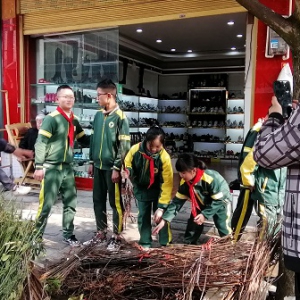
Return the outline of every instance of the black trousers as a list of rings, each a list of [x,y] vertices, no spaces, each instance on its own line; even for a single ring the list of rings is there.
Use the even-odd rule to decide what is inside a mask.
[[[295,294],[296,300],[300,300],[300,273],[296,272],[295,273]]]

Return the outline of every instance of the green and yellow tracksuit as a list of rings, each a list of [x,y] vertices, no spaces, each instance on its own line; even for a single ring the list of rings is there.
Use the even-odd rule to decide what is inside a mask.
[[[57,110],[46,116],[39,131],[35,147],[35,166],[36,170],[43,169],[45,173],[44,178],[41,183],[41,189],[39,197],[39,207],[37,215],[37,221],[36,226],[42,237],[52,206],[57,198],[58,191],[62,194],[63,208],[63,234],[64,238],[68,238],[73,234],[74,226],[73,222],[76,210],[77,199],[74,174],[73,165],[73,150],[69,143],[68,137],[69,127],[69,123]],[[84,147],[89,147],[90,137],[85,134],[76,116],[73,121],[74,127],[74,136]]]
[[[113,170],[120,171],[122,166],[122,161],[130,147],[130,143],[129,124],[126,115],[117,107],[106,115],[102,109],[96,113],[93,126],[94,131],[91,137],[90,152],[90,162],[94,164],[94,173],[93,196],[94,210],[96,221],[97,231],[102,231],[107,229],[107,217],[106,206],[107,192],[109,197],[109,202],[113,212],[113,233],[120,234],[122,230],[124,208],[122,203],[120,185],[119,183],[113,183],[111,179]]]
[[[253,157],[253,147],[261,127],[262,123],[258,122],[251,128],[246,137],[242,148],[239,160],[238,175],[241,184],[241,188],[236,209],[235,210],[232,217],[231,226],[234,232],[234,239],[238,241],[249,220],[254,206],[256,207],[257,213],[260,219],[260,231],[261,237],[267,232],[268,234],[272,234],[277,221],[278,214],[280,214],[284,199],[286,176],[286,168],[271,170],[261,167],[256,163]]]
[[[138,227],[140,235],[139,244],[144,247],[151,247],[152,240],[151,233],[151,209],[154,213],[157,209],[157,208],[166,209],[171,199],[173,184],[173,172],[171,158],[164,148],[156,154],[149,154],[146,148],[146,141],[132,146],[125,159],[125,168],[129,170],[133,185],[135,198],[136,198],[139,211],[138,216]],[[164,246],[170,243],[172,239],[171,231],[168,224],[159,232],[159,243]]]
[[[200,210],[197,209],[197,213],[203,215],[207,219],[213,219],[214,223],[218,230],[220,237],[225,236],[231,233],[231,229],[229,225],[230,215],[230,203],[232,199],[228,185],[224,178],[216,171],[212,170],[205,170],[205,171],[199,182],[193,187]],[[190,200],[189,187],[186,182],[182,179],[178,191],[173,199],[164,213],[162,218],[170,223],[180,210],[186,201]],[[204,225],[197,225],[194,221],[194,217],[191,213],[184,236],[186,244],[197,244],[199,238],[202,233]]]

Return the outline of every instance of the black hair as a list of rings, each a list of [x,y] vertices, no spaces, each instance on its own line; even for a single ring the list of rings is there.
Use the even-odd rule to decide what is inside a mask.
[[[66,85],[61,85],[57,88],[56,92],[57,94],[60,90],[64,89],[68,89],[72,91],[74,90],[70,87],[71,86],[64,84]]]
[[[117,92],[117,88],[114,82],[110,79],[105,79],[103,80],[99,82],[98,81],[97,88],[105,89],[114,90],[116,92]]]
[[[150,143],[154,140],[159,137],[160,142],[164,145],[165,141],[165,133],[162,128],[157,125],[154,125],[150,127],[146,133],[145,137],[145,141]]]
[[[196,157],[195,155],[191,154],[184,153],[179,155],[175,165],[176,170],[179,172],[184,172],[189,171],[195,168],[200,168],[198,169],[204,170],[207,168],[206,164],[201,160]]]

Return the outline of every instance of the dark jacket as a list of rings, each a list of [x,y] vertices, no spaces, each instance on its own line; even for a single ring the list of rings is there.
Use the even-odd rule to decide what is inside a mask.
[[[24,136],[21,140],[19,144],[19,148],[26,149],[30,150],[35,151],[35,146],[34,148],[37,139],[38,133],[38,129],[36,128],[29,128],[25,135]]]
[[[0,152],[11,153],[13,153],[15,151],[15,147],[7,142],[5,139],[1,138],[0,139]]]
[[[268,169],[275,169],[283,167],[287,167],[287,174],[285,200],[283,210],[283,233],[282,240],[285,263],[286,267],[296,272],[300,272],[300,183],[300,149],[299,145],[300,137],[300,110],[298,106],[286,123],[280,113],[272,113],[263,125],[259,136],[255,146],[254,154],[254,158],[259,164]]]

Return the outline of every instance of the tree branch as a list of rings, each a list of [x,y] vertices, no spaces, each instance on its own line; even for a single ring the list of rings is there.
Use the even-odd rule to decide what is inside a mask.
[[[264,23],[271,28],[286,40],[290,41],[290,37],[293,33],[292,32],[292,24],[289,19],[284,18],[279,14],[275,12],[268,7],[262,4],[257,0],[235,0],[244,7],[252,14]],[[296,6],[300,6],[299,0],[296,0]]]

